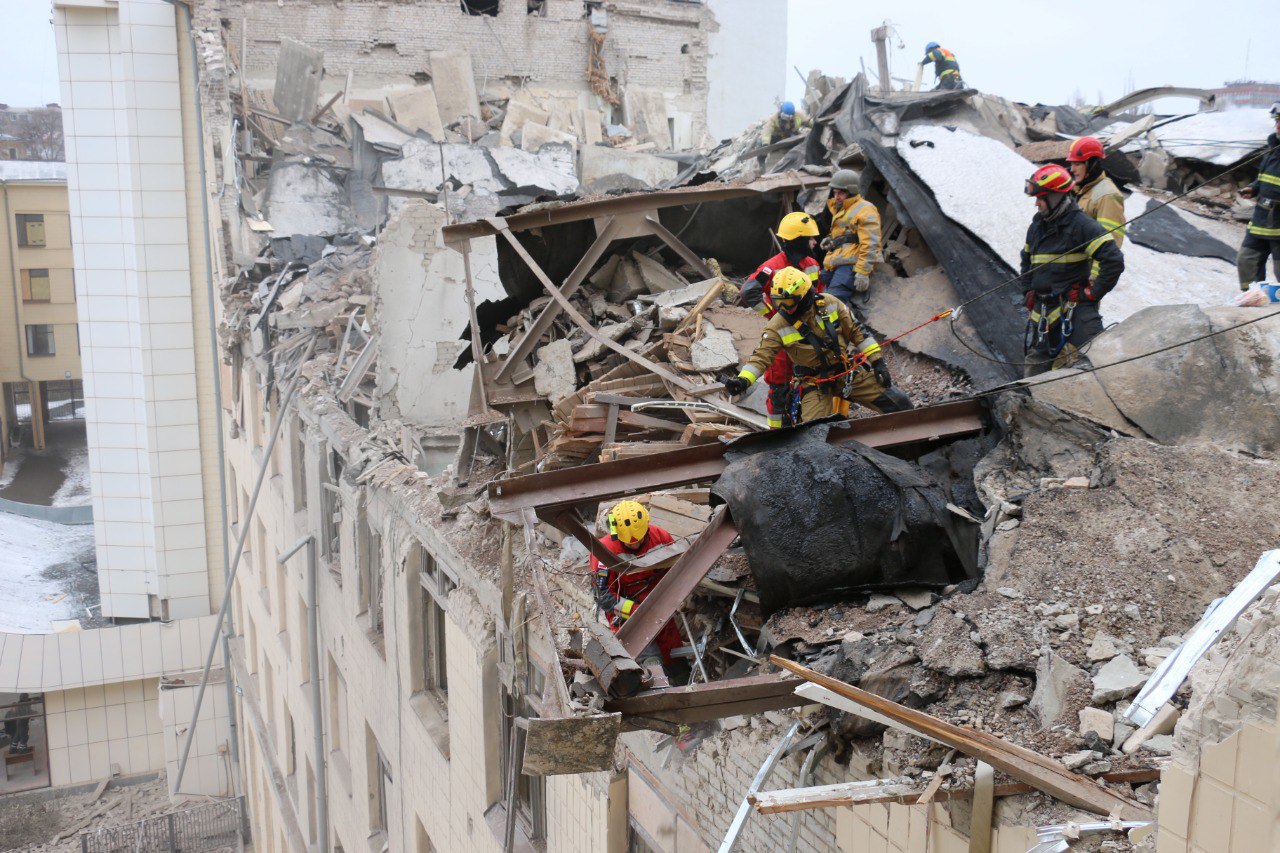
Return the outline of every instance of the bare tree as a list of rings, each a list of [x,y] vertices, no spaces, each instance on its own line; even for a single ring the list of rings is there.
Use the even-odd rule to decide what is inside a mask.
[[[26,159],[48,161],[61,161],[65,159],[64,137],[61,110],[54,108],[29,109],[16,116],[10,124],[9,131],[22,144]]]

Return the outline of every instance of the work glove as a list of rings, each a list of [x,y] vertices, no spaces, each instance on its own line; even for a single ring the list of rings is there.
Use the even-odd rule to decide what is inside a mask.
[[[1026,309],[1029,311],[1033,310],[1036,297],[1035,291],[1029,291],[1025,294],[1025,298],[1024,300]]]
[[[1094,302],[1095,300],[1091,286],[1087,285],[1073,285],[1067,292],[1067,297],[1068,301],[1073,303]]]
[[[1251,199],[1254,197],[1255,193],[1251,186],[1245,186],[1240,192],[1240,196],[1245,199]]]
[[[892,378],[886,363],[883,359],[872,362],[871,366],[873,373],[878,383],[885,389],[892,387]]]
[[[870,280],[867,274],[857,273],[854,279],[854,287],[855,291],[862,293],[866,292],[870,286]]]
[[[820,241],[819,245],[822,250],[828,252],[835,248],[835,240],[829,236],[824,238]]]
[[[724,384],[726,392],[731,396],[738,396],[746,391],[750,383],[744,378],[740,376],[735,376],[725,380]]]

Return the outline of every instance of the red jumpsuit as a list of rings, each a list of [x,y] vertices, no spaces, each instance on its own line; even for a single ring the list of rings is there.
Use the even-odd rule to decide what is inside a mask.
[[[636,605],[643,601],[666,573],[667,569],[627,571],[625,565],[616,570],[608,569],[593,555],[590,561],[590,568],[596,580],[597,600],[605,610],[608,624],[616,633]],[[629,548],[611,534],[598,540],[609,551],[624,558],[640,556],[657,547],[673,543],[674,539],[669,532],[657,525],[650,525],[645,538],[638,548]],[[674,620],[669,620],[657,636],[656,641],[665,663],[670,663],[671,652],[685,643]]]
[[[767,401],[768,424],[771,429],[792,425],[789,410],[792,370],[791,361],[783,349],[761,378],[769,385]],[[779,253],[762,263],[751,277],[760,284],[763,299],[752,307],[768,319],[777,313],[771,302],[770,287],[774,273],[784,267],[792,265],[785,253]],[[818,293],[824,292],[825,286],[818,280],[821,268],[817,260],[806,256],[797,267],[809,277]]]

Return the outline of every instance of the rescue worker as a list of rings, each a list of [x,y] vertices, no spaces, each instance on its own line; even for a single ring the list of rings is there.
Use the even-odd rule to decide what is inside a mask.
[[[811,126],[811,122],[809,118],[803,111],[797,110],[792,101],[784,101],[779,107],[778,111],[766,122],[761,132],[762,145],[769,145],[791,137]]]
[[[774,316],[776,309],[772,302],[770,289],[775,273],[787,266],[801,270],[820,291],[824,288],[819,279],[820,269],[818,261],[812,257],[819,229],[814,218],[800,211],[788,214],[783,218],[776,232],[782,251],[762,263],[740,289],[739,302],[769,318]],[[767,420],[770,429],[794,425],[791,416],[791,362],[785,351],[780,351],[763,377],[769,388],[767,400]]]
[[[1274,130],[1267,140],[1269,150],[1260,163],[1258,178],[1240,193],[1244,199],[1256,199],[1255,208],[1237,259],[1238,276],[1241,290],[1248,290],[1252,284],[1265,279],[1265,267],[1269,254],[1276,279],[1280,282],[1280,101],[1271,105],[1270,114],[1274,124]]]
[[[1075,182],[1063,166],[1051,164],[1038,169],[1026,183],[1025,192],[1036,200],[1037,211],[1030,225],[1021,255],[1021,281],[1029,319],[1025,344],[1026,356],[1025,377],[1070,365],[1079,358],[1078,349],[1104,329],[1098,303],[1114,288],[1124,268],[1123,256],[1112,234],[1082,211],[1071,194]],[[1098,269],[1096,276],[1091,272],[1095,261]]]
[[[1103,168],[1105,155],[1101,142],[1093,136],[1086,136],[1073,141],[1067,154],[1068,168],[1075,183],[1073,194],[1080,208],[1111,234],[1117,246],[1122,246],[1125,235],[1124,195]]]
[[[826,224],[828,236],[821,241],[820,246],[825,252],[821,277],[829,293],[845,304],[852,302],[855,293],[865,293],[870,287],[870,276],[876,262],[880,260],[881,240],[880,219],[875,205],[863,198],[860,175],[852,170],[840,169],[833,175],[830,185],[830,196],[824,212],[818,216],[820,227]]]
[[[615,633],[666,574],[666,569],[627,570],[626,564],[610,569],[593,555],[589,563],[595,579],[595,602],[604,612],[609,625]],[[651,524],[649,512],[645,506],[633,500],[622,500],[612,508],[607,517],[610,533],[599,540],[606,549],[624,559],[638,557],[657,547],[674,543],[672,535],[660,526]],[[684,643],[675,622],[671,619],[661,630],[654,642],[643,650],[636,661],[650,673],[651,686],[667,686],[662,664],[671,662],[671,652]]]
[[[936,42],[929,42],[926,46],[925,58],[921,61],[920,65],[934,64],[935,80],[939,81],[936,90],[945,90],[962,89],[966,87],[960,75],[959,65],[954,54],[950,51],[942,47]]]
[[[785,350],[792,363],[793,381],[798,399],[798,422],[806,422],[832,415],[848,415],[850,401],[878,412],[892,412],[914,408],[908,396],[892,386],[892,379],[878,342],[861,328],[846,305],[829,293],[821,295],[806,274],[789,266],[773,274],[770,297],[778,312],[767,322],[759,345],[739,373],[725,382],[725,389],[733,396],[741,393],[766,372],[778,353]],[[857,355],[863,360],[854,366]]]

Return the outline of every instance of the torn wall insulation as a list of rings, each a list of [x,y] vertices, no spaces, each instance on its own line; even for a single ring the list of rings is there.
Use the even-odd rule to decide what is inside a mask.
[[[881,145],[868,134],[858,140],[871,164],[877,169],[910,212],[913,222],[948,276],[962,301],[974,298],[1009,281],[1016,273],[982,242],[946,217],[926,184],[911,171],[897,152]],[[967,341],[969,346],[980,350],[985,343],[987,351],[1007,362],[1020,363],[1023,357],[1022,347],[1025,325],[1020,296],[1021,290],[1015,282],[963,309],[981,337],[981,341]],[[1015,365],[995,365],[992,369],[1011,379],[1020,372]],[[922,306],[922,318],[927,318],[930,306]]]
[[[948,494],[919,467],[852,441],[835,447],[826,442],[831,423],[824,423],[780,432],[774,440],[753,442],[749,449],[727,450],[728,467],[711,490],[714,497],[727,504],[740,534],[766,615],[784,607],[831,600],[839,595],[874,589],[913,586],[940,587],[977,574],[975,540],[960,528],[969,524],[946,509]]]
[[[1234,264],[1236,259],[1236,249],[1193,225],[1171,205],[1162,206],[1156,199],[1146,198],[1144,216],[1127,227],[1127,239],[1161,252],[1174,253],[1197,257],[1216,258]]]

